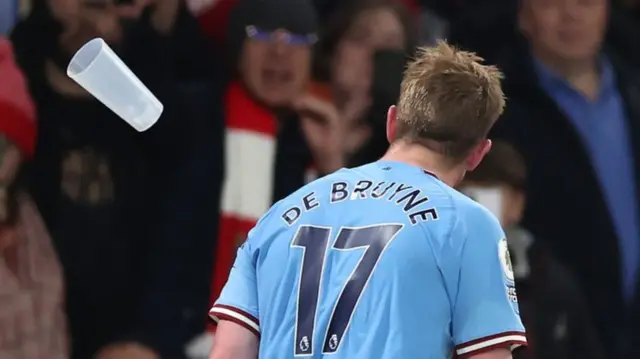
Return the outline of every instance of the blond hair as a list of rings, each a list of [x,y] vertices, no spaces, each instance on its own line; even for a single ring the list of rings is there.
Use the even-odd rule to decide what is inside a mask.
[[[504,110],[505,100],[501,85],[502,74],[496,67],[482,64],[483,59],[474,53],[460,50],[442,41],[434,47],[419,48],[416,57],[408,66],[404,74],[397,111],[397,119],[396,138],[422,144],[428,148],[455,160],[463,159],[478,142],[486,137],[490,129]]]

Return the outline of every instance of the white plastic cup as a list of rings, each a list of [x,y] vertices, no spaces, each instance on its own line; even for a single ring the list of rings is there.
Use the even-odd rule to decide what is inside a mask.
[[[72,58],[67,69],[67,75],[120,117],[137,130],[141,132],[146,130],[156,123],[163,111],[163,105],[101,38],[95,38],[81,47]]]

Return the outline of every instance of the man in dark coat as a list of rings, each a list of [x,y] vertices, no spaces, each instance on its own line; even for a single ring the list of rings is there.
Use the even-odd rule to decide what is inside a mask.
[[[509,100],[506,112],[497,125],[494,136],[506,138],[522,153],[530,172],[526,186],[528,198],[523,225],[537,237],[543,239],[556,257],[575,275],[584,291],[590,311],[609,357],[640,357],[639,348],[631,343],[639,334],[640,292],[638,288],[638,268],[640,257],[640,82],[636,73],[603,44],[608,17],[607,0],[572,2],[557,0],[524,0],[519,11],[518,23],[525,40],[505,53],[501,67],[506,74],[505,92]]]

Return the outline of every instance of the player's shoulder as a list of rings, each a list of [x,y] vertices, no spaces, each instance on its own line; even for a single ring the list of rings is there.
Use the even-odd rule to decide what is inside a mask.
[[[500,223],[493,213],[483,206],[466,195],[454,190],[451,194],[452,200],[456,209],[457,219],[456,224],[458,231],[464,232],[464,238],[469,237],[469,234],[476,233],[482,237],[490,233],[499,235],[502,231]]]
[[[485,231],[492,230],[490,231],[501,230],[500,223],[496,217],[486,208],[466,195],[452,188],[445,188],[446,192],[449,194],[455,213],[455,225],[458,231],[468,232],[484,230]]]
[[[479,218],[494,218],[493,214],[483,206],[468,196],[450,187],[446,189],[446,190],[450,197],[452,202],[456,209],[456,211],[461,219],[466,220],[474,219]]]

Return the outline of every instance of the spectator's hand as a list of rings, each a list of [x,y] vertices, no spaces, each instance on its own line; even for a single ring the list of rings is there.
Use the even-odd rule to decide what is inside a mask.
[[[332,103],[309,94],[307,94],[294,102],[293,107],[299,114],[302,129],[310,149],[313,154],[318,170],[324,173],[330,173],[344,166],[345,157],[344,150],[345,126],[337,109]]]
[[[345,123],[355,126],[355,124],[363,120],[364,117],[371,106],[372,100],[368,90],[364,93],[360,92],[351,94],[351,97],[346,100],[339,109],[341,117]]]
[[[160,359],[160,356],[153,350],[141,344],[133,342],[128,343],[122,343],[110,345],[99,351],[95,359]]]

